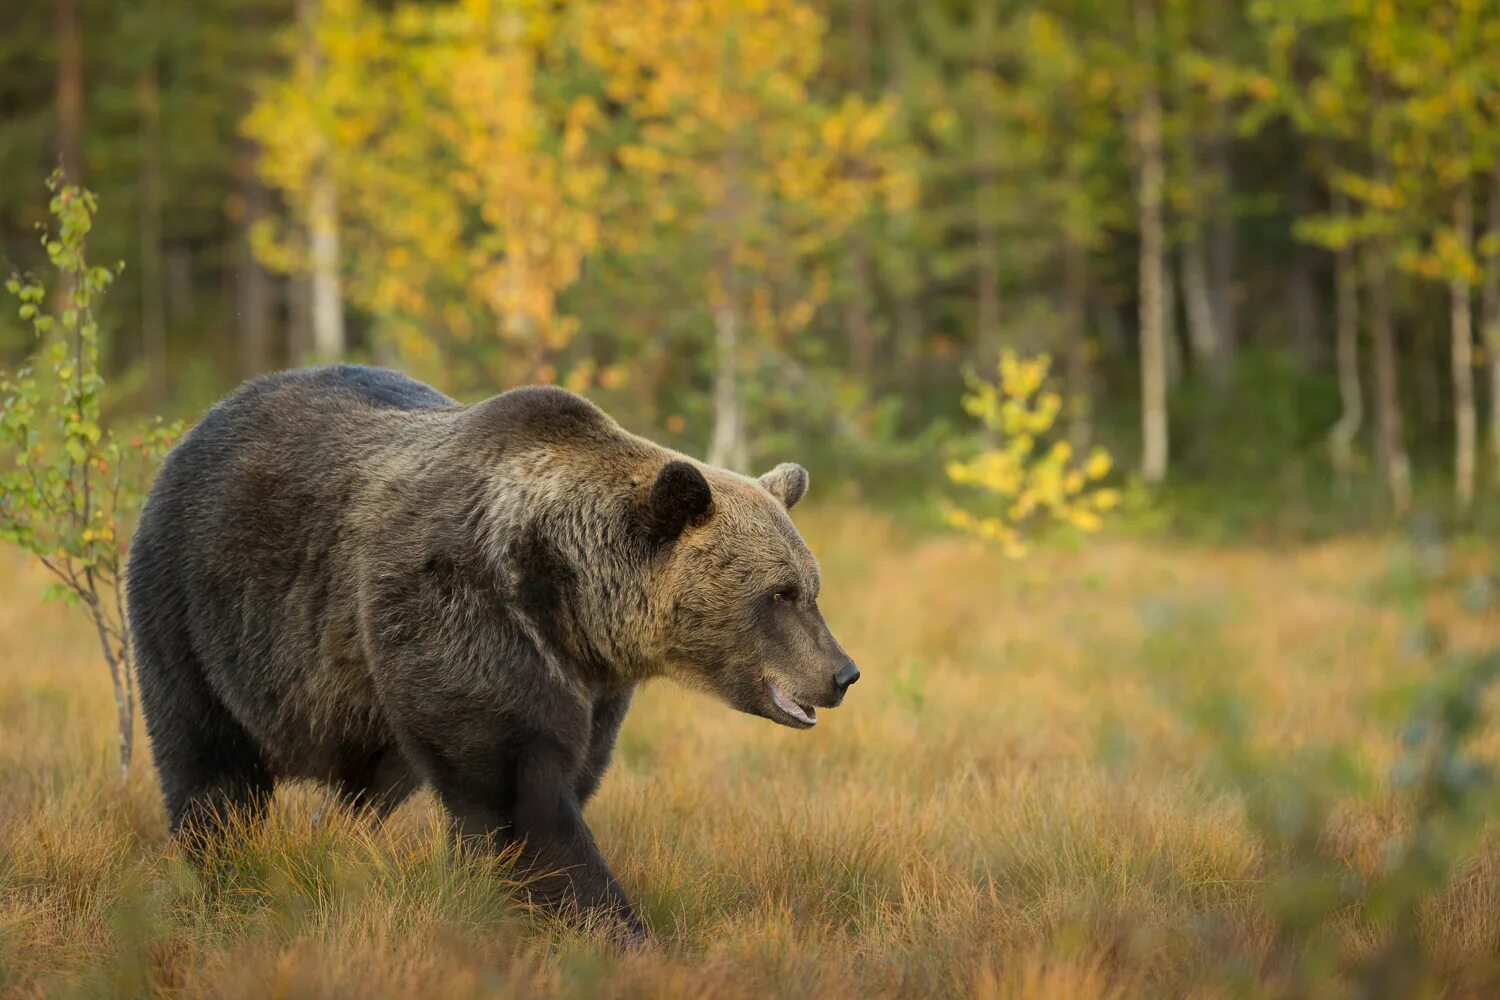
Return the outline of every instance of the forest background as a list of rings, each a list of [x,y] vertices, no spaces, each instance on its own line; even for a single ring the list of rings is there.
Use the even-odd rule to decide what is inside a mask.
[[[1073,448],[1102,444],[1155,494],[1154,521],[1216,537],[1301,537],[1386,523],[1423,501],[1456,518],[1483,517],[1500,488],[1500,7],[1479,0],[1052,3],[871,0],[578,0],[470,0],[432,5],[351,0],[60,0],[16,9],[0,55],[0,259],[24,272],[45,262],[36,234],[48,207],[41,180],[55,165],[101,198],[90,255],[129,263],[100,319],[111,412],[192,415],[244,376],[307,361],[352,358],[401,368],[467,400],[525,382],[556,381],[588,394],[629,426],[707,459],[748,469],[793,455],[823,484],[893,503],[922,498],[976,439],[960,404],[966,370],[990,375],[1003,349],[1051,353]],[[13,368],[33,349],[32,333],[9,312],[0,319],[0,363]]]

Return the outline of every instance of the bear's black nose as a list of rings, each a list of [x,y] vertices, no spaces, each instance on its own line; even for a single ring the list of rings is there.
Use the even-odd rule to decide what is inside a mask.
[[[860,678],[860,672],[852,660],[847,662],[833,677],[834,684],[841,693]]]

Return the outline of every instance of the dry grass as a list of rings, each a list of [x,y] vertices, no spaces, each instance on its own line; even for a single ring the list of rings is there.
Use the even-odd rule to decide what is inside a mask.
[[[866,673],[847,704],[807,734],[776,728],[661,684],[644,692],[626,726],[616,764],[589,814],[601,844],[659,940],[644,952],[620,955],[583,933],[529,918],[510,903],[503,866],[463,866],[448,855],[436,806],[424,794],[379,829],[339,816],[311,822],[321,797],[308,788],[281,793],[272,820],[207,879],[186,868],[169,847],[149,762],[138,760],[126,792],[117,790],[107,678],[75,611],[37,603],[41,578],[5,552],[0,590],[0,995],[432,996],[612,995],[1093,997],[1233,994],[1281,989],[1263,887],[1280,873],[1233,797],[1207,776],[1216,734],[1184,707],[1217,690],[1235,690],[1257,747],[1273,755],[1324,742],[1348,746],[1376,781],[1345,803],[1329,836],[1351,871],[1373,874],[1399,821],[1381,776],[1398,752],[1390,696],[1431,668],[1401,653],[1402,618],[1370,592],[1390,556],[1378,542],[1347,542],[1296,551],[1209,551],[1105,541],[1079,554],[1042,553],[1017,566],[961,540],[913,540],[876,515],[823,509],[801,519],[825,566],[825,613]],[[1423,916],[1427,950],[1450,995],[1482,995],[1500,986],[1500,840],[1494,836]],[[1355,956],[1370,945],[1370,928],[1348,922],[1338,950]]]

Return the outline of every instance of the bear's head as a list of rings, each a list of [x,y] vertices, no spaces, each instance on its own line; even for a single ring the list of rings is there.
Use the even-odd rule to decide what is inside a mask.
[[[656,606],[655,656],[663,673],[721,698],[732,707],[797,729],[815,726],[817,707],[836,707],[860,672],[829,631],[817,605],[820,585],[819,566],[787,514],[808,489],[809,476],[802,466],[786,462],[757,479],[676,459],[662,467],[641,497],[644,527],[652,542]]]

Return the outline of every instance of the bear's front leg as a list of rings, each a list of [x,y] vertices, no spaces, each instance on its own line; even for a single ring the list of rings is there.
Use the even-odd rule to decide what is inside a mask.
[[[624,690],[596,698],[591,715],[591,732],[588,750],[575,783],[575,789],[580,806],[585,806],[596,790],[610,762],[617,737],[631,702],[634,689],[632,685]]]
[[[532,874],[540,876],[528,886],[533,898],[549,908],[562,908],[575,901],[581,909],[603,912],[618,920],[633,943],[641,943],[647,934],[619,883],[603,859],[584,819],[575,789],[575,770],[563,767],[563,755],[542,739],[525,744],[517,759],[514,810],[509,832],[512,839],[521,844],[522,861]]]
[[[615,921],[631,943],[640,944],[647,936],[625,893],[603,859],[583,818],[575,787],[580,756],[544,734],[516,738],[514,728],[502,727],[513,735],[487,753],[473,753],[473,744],[461,760],[441,753],[428,753],[430,778],[465,844],[480,843],[498,850],[514,844],[520,848],[519,860],[532,901],[554,912],[578,911],[600,913]]]
[[[630,940],[641,941],[646,933],[617,880],[606,865],[582,816],[578,788],[590,752],[592,706],[573,685],[556,683],[556,670],[503,614],[496,615],[493,608],[465,606],[481,590],[470,588],[455,592],[439,588],[419,602],[388,601],[369,631],[377,639],[375,661],[382,707],[403,754],[436,791],[464,842],[501,848],[517,845],[532,899],[553,910],[595,912],[617,921]],[[428,632],[409,633],[412,623],[433,618],[432,605],[466,612]],[[435,588],[436,581],[418,574],[418,581]],[[472,623],[489,619],[490,628],[475,628]]]

